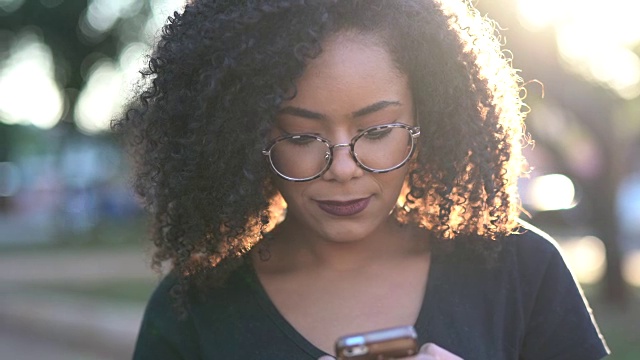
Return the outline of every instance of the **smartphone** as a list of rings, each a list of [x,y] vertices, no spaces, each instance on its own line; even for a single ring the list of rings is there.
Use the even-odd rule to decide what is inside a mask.
[[[337,339],[335,343],[335,348],[337,360],[381,360],[405,357],[414,355],[418,352],[417,335],[415,329],[411,326],[402,326],[398,327],[384,329],[344,336]]]

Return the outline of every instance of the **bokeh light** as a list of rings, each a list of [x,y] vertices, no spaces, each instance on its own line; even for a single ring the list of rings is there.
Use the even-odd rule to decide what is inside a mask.
[[[86,134],[93,134],[109,130],[110,121],[118,116],[123,106],[129,99],[136,84],[141,78],[139,72],[145,65],[145,61],[151,49],[151,45],[170,14],[184,7],[185,0],[159,0],[153,2],[152,15],[143,26],[142,32],[138,35],[139,41],[131,42],[122,49],[116,61],[104,58],[95,61],[88,72],[86,85],[80,93],[76,105],[74,115],[79,129]],[[89,6],[80,24],[81,31],[88,37],[98,37],[111,28],[119,18],[130,17],[140,12],[140,2],[131,0],[125,0],[118,2],[113,2],[105,0],[93,0]]]
[[[573,183],[567,176],[560,174],[550,174],[533,178],[529,184],[525,198],[530,208],[536,211],[548,211],[568,209],[575,206],[575,188]]]
[[[519,17],[524,26],[535,31],[549,26],[554,28],[561,57],[570,70],[576,71],[587,78],[604,84],[617,92],[621,98],[630,99],[640,96],[640,58],[632,51],[640,42],[640,27],[637,18],[640,13],[640,1],[620,0],[611,0],[604,3],[598,0],[518,0]]]
[[[0,0],[0,9],[5,12],[9,13],[15,11],[21,7],[25,1],[26,0]]]
[[[112,117],[114,116],[118,108],[122,105],[120,93],[121,89],[122,75],[113,62],[109,60],[106,59],[96,62],[92,68],[85,88],[78,97],[75,112],[76,123],[81,131],[91,134],[106,130]]]
[[[44,44],[36,33],[31,31],[23,31],[17,38],[11,48],[9,57],[0,71],[0,121],[10,124],[31,124],[44,129],[50,128],[57,124],[63,112],[64,97],[54,77],[54,64],[50,48]]]
[[[173,15],[174,12],[183,10],[186,2],[185,0],[158,0],[154,2],[152,9],[151,7],[152,13],[145,25],[144,33],[147,41],[153,42],[154,38],[158,36],[159,31],[166,22],[168,17]]]
[[[135,42],[127,45],[121,52],[118,59],[118,65],[122,72],[125,79],[125,83],[129,86],[140,79],[139,70],[145,65],[146,57],[151,50],[150,45],[140,42]]]
[[[640,287],[640,250],[636,250],[629,253],[625,255],[623,265],[623,276],[626,281],[633,286]]]
[[[49,8],[54,8],[60,5],[65,1],[63,0],[40,0],[40,2],[44,7]]]
[[[640,236],[640,170],[626,176],[622,181],[619,187],[618,195],[616,201],[617,207],[617,211],[619,222],[623,236],[639,241],[638,237]]]
[[[79,27],[82,33],[90,39],[98,38],[103,34],[111,29],[120,18],[132,16],[138,13],[142,9],[143,2],[135,0],[121,0],[117,1],[111,0],[91,0],[88,5],[79,22]]]
[[[94,134],[108,130],[111,120],[119,114],[123,106],[130,96],[135,82],[139,77],[137,72],[142,66],[144,57],[149,50],[148,44],[140,43],[131,43],[121,53],[117,62],[104,58],[95,62],[89,71],[88,79],[85,87],[78,98],[75,110],[76,123],[81,131],[88,134]]]
[[[20,188],[21,185],[19,168],[15,164],[11,162],[0,162],[0,197],[10,197],[16,194]]]
[[[592,284],[598,282],[603,276],[605,271],[606,263],[605,247],[602,241],[596,237],[592,236],[587,236],[583,237],[563,240],[561,243],[562,252],[565,259],[578,281],[585,284]]]
[[[0,59],[0,121],[10,124],[31,124],[44,129],[54,127],[63,115],[65,106],[65,97],[54,77],[55,72],[54,60],[48,46],[42,42],[36,31],[25,30],[17,36],[6,59]],[[108,130],[110,121],[116,116],[130,95],[135,82],[140,80],[139,70],[144,67],[144,61],[150,50],[150,45],[158,35],[168,16],[184,8],[185,0],[156,0],[151,8],[152,14],[145,23],[140,24],[138,41],[131,42],[124,46],[117,60],[102,58],[94,62],[87,74],[87,82],[79,94],[74,110],[75,120],[80,130],[88,134],[93,134]],[[119,19],[130,18],[138,14],[142,8],[143,2],[134,0],[91,0],[79,21],[78,27],[85,40],[98,41],[117,24]],[[0,0],[0,9],[7,12],[16,10],[22,5],[22,1]],[[54,7],[60,4],[61,0],[47,0],[42,3],[48,7]]]

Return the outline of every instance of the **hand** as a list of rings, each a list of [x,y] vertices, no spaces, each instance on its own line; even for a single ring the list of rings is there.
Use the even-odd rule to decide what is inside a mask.
[[[419,352],[417,355],[396,360],[463,360],[462,358],[432,343],[426,343],[421,347]],[[326,355],[319,358],[318,360],[334,360],[336,359],[328,355]]]
[[[432,343],[425,343],[421,348],[418,355],[416,355],[415,359],[426,360],[463,360],[462,358]]]

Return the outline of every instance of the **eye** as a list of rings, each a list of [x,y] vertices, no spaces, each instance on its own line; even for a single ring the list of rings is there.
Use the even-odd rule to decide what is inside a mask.
[[[314,137],[309,135],[292,135],[292,136],[288,138],[285,140],[288,144],[298,146],[305,146],[309,145],[313,143],[318,140]]]
[[[369,140],[379,140],[383,139],[389,135],[393,129],[394,128],[388,127],[387,128],[375,129],[366,132],[363,137],[364,137]]]

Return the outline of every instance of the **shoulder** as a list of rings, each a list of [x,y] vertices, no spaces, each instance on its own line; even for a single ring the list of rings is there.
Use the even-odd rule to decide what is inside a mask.
[[[504,243],[509,247],[513,247],[519,251],[529,252],[533,252],[540,255],[554,256],[560,254],[560,247],[557,241],[547,233],[532,225],[522,220],[517,220],[520,226],[510,235],[503,239]]]
[[[560,263],[564,264],[561,248],[557,241],[548,234],[536,227],[524,221],[519,221],[520,226],[511,234],[500,240],[502,248],[500,256],[506,261],[515,261],[522,266],[539,269],[555,263]]]
[[[183,291],[178,275],[172,272],[163,278],[153,292],[146,305],[141,331],[148,330],[152,330],[157,333],[163,333],[167,335],[178,331],[183,332],[191,331],[192,321],[192,310],[198,299],[197,292],[193,289],[186,289],[186,295]]]
[[[202,286],[197,286],[194,282],[189,282],[188,288],[183,290],[180,286],[178,275],[172,272],[165,276],[158,285],[151,296],[147,306],[147,312],[174,319],[183,318],[188,318],[198,314],[205,309],[213,309],[218,305],[226,305],[229,303],[233,303],[235,299],[245,296],[250,287],[248,283],[250,280],[246,266],[241,266],[231,272],[222,283],[216,284],[210,284],[205,282]]]
[[[178,280],[174,274],[168,274],[159,284],[148,301],[138,335],[135,348],[133,359],[137,360],[148,359],[184,359],[194,357],[193,351],[197,348],[195,333],[192,322],[180,312],[176,305],[174,293]]]
[[[546,353],[549,358],[567,358],[600,359],[609,352],[596,325],[591,310],[579,284],[564,260],[559,244],[552,237],[528,223],[522,221],[519,229],[512,235],[504,239],[503,247],[504,255],[511,267],[520,298],[522,314],[526,325],[526,334],[523,345],[523,353],[540,354]]]
[[[526,222],[519,220],[519,226],[511,233],[496,240],[492,240],[476,236],[465,236],[455,240],[449,251],[439,243],[436,254],[437,258],[451,266],[469,268],[482,272],[489,272],[494,276],[496,272],[506,272],[515,275],[522,271],[542,273],[548,264],[565,264],[558,242],[545,232]]]
[[[511,281],[517,283],[523,295],[529,294],[534,299],[546,288],[556,286],[567,289],[578,286],[574,276],[564,259],[561,248],[558,242],[548,234],[532,225],[523,221],[519,221],[520,227],[511,234],[500,240],[501,248],[498,258],[498,267],[507,272]]]
[[[230,322],[225,320],[233,310],[233,305],[236,299],[241,298],[243,278],[239,268],[231,274],[226,283],[220,286],[210,286],[203,289],[192,286],[185,292],[181,291],[178,275],[171,272],[162,279],[152,294],[147,304],[139,332],[134,355],[134,359],[183,359],[200,358],[199,352],[203,345],[201,340],[205,332],[213,331],[217,333],[225,329],[217,329]]]

